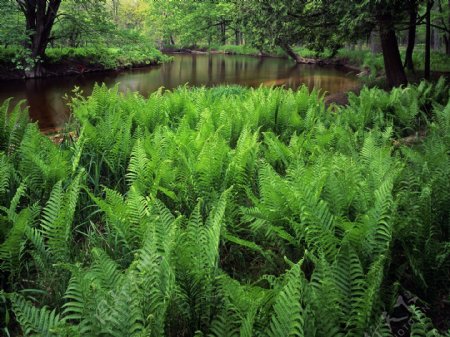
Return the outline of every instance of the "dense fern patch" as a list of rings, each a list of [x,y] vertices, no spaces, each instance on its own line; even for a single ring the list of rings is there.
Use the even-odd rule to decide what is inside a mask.
[[[349,107],[326,107],[320,93],[302,88],[295,92],[281,89],[227,87],[188,89],[155,93],[147,100],[137,94],[119,94],[115,88],[97,87],[89,98],[76,98],[72,103],[77,138],[69,136],[58,146],[46,139],[19,108],[7,115],[7,101],[0,110],[0,262],[1,276],[0,309],[2,334],[37,336],[357,336],[444,336],[449,299],[450,256],[449,223],[450,201],[450,110],[448,85],[443,80],[434,86],[425,83],[387,92],[365,88],[359,96],[351,95]],[[398,139],[423,133],[427,134],[411,147]]]

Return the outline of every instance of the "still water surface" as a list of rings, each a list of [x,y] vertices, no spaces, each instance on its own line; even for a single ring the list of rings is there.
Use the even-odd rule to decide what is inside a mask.
[[[69,118],[70,112],[67,106],[67,102],[63,97],[70,94],[75,86],[80,87],[85,95],[89,95],[95,83],[104,83],[111,87],[118,83],[120,92],[137,91],[146,97],[161,87],[172,89],[187,83],[194,86],[214,86],[222,84],[238,84],[246,86],[257,87],[261,85],[281,85],[294,89],[303,84],[307,85],[310,89],[317,88],[332,94],[348,91],[358,86],[356,77],[333,67],[326,67],[311,65],[296,65],[289,60],[278,58],[262,58],[246,56],[214,55],[180,55],[174,55],[174,61],[163,65],[124,71],[95,73],[76,76],[29,80],[0,81],[0,104],[5,98],[14,97],[14,103],[24,99],[30,108],[30,115],[32,119],[38,122],[41,129],[46,130],[61,127]]]

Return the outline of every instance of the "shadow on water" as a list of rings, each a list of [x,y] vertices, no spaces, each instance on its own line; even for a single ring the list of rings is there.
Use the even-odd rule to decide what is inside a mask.
[[[146,97],[161,87],[172,89],[187,83],[193,86],[214,86],[222,84],[236,84],[253,87],[279,85],[294,89],[303,84],[307,85],[310,89],[317,88],[332,94],[341,93],[355,88],[359,85],[356,77],[345,73],[333,67],[327,67],[312,65],[299,65],[282,58],[261,58],[245,56],[215,55],[186,55],[180,54],[174,56],[174,61],[160,66],[151,67],[118,72],[107,72],[55,78],[0,82],[0,102],[9,97],[14,97],[14,103],[24,99],[30,108],[30,115],[33,120],[38,121],[40,127],[44,130],[60,127],[67,121],[70,115],[67,103],[63,98],[66,94],[70,95],[75,86],[79,87],[86,96],[90,94],[95,83],[104,83],[109,86],[118,84],[120,92],[137,91]]]

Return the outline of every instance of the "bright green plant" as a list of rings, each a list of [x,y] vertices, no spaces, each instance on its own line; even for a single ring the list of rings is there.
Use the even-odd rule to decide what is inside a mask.
[[[450,110],[448,87],[444,80],[435,85],[423,84],[386,92],[376,89],[363,89],[359,96],[351,94],[348,107],[326,107],[321,94],[304,88],[294,91],[277,88],[246,89],[238,87],[179,89],[172,92],[156,92],[146,99],[136,94],[119,94],[116,88],[96,87],[88,99],[79,95],[72,102],[77,137],[67,137],[60,146],[52,143],[16,109],[12,114],[6,114],[7,104],[2,105],[0,165],[0,224],[1,314],[11,317],[6,328],[10,335],[71,336],[392,336],[397,332],[389,319],[397,317],[396,302],[411,293],[416,301],[407,303],[408,331],[415,336],[440,334],[430,321],[433,316],[424,303],[435,305],[448,294],[450,255],[448,229],[450,191]],[[413,137],[416,144],[410,145],[405,137]],[[426,138],[420,138],[426,128]]]

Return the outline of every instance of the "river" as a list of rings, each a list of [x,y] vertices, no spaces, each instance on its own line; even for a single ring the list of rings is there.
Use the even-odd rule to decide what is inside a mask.
[[[294,89],[303,84],[307,85],[310,89],[316,88],[334,94],[348,91],[358,86],[358,80],[354,74],[347,73],[332,66],[302,65],[294,64],[289,60],[281,58],[262,58],[249,56],[177,54],[172,62],[157,66],[121,71],[113,71],[52,78],[23,80],[0,81],[0,102],[12,96],[14,104],[21,100],[26,100],[25,104],[29,106],[30,115],[31,119],[38,122],[41,129],[45,131],[61,127],[70,118],[70,113],[65,96],[69,96],[75,86],[79,87],[85,95],[89,95],[95,83],[104,83],[110,87],[118,83],[120,92],[137,91],[146,97],[161,87],[172,89],[187,83],[193,86],[214,86],[222,84],[236,84],[253,87],[279,85]]]

